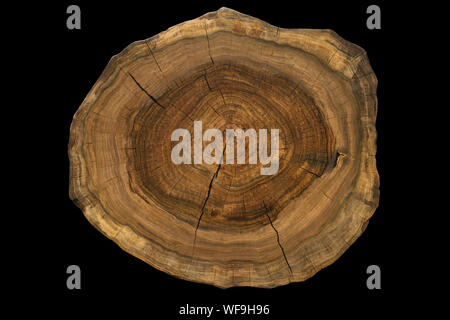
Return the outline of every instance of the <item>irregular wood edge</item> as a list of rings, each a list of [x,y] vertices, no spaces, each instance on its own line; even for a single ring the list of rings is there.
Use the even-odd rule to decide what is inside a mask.
[[[378,102],[376,97],[377,79],[371,67],[365,50],[358,46],[340,37],[336,32],[326,29],[322,30],[312,29],[286,29],[273,26],[263,21],[227,8],[222,8],[216,11],[208,13],[198,18],[181,23],[170,28],[149,39],[133,42],[117,55],[113,56],[75,114],[71,125],[68,151],[70,163],[70,174],[69,197],[82,211],[89,222],[104,235],[113,241],[124,251],[144,261],[159,270],[178,278],[194,282],[210,284],[220,288],[227,288],[235,286],[251,286],[271,288],[287,284],[291,282],[301,282],[311,277],[319,271],[333,263],[351,246],[366,228],[369,220],[378,206],[379,198],[379,176],[376,167],[376,131],[375,126]],[[255,38],[291,46],[306,51],[300,43],[280,37],[284,32],[291,36],[298,32],[306,32],[327,37],[331,46],[335,50],[334,54],[346,55],[348,63],[343,66],[330,65],[331,60],[326,61],[325,57],[315,56],[328,67],[333,69],[352,81],[357,90],[361,90],[365,98],[365,103],[362,112],[365,125],[361,143],[363,147],[360,170],[354,190],[370,179],[372,187],[371,194],[361,196],[351,192],[344,203],[353,200],[362,204],[358,213],[359,223],[354,225],[353,231],[345,241],[346,245],[336,252],[335,256],[315,266],[314,271],[307,274],[293,274],[292,277],[264,283],[246,282],[235,283],[227,282],[213,282],[187,276],[183,274],[173,272],[164,265],[143,255],[137,249],[136,243],[141,243],[147,241],[127,226],[118,223],[104,211],[100,202],[87,186],[86,179],[81,173],[87,169],[82,156],[82,138],[79,131],[74,128],[79,116],[89,111],[90,103],[87,98],[92,96],[108,79],[120,63],[135,46],[143,42],[155,42],[157,46],[160,40],[169,39],[164,45],[178,40],[182,36],[178,30],[183,26],[202,19],[216,19],[217,17],[234,19],[239,18],[240,22],[252,25],[257,24],[269,31],[261,36],[246,34]],[[336,215],[340,215],[345,209],[344,205]],[[314,55],[314,51],[311,47],[310,54]],[[223,30],[231,31],[223,26]]]

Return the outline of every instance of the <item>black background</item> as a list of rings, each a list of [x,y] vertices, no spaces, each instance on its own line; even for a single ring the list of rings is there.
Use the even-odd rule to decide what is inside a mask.
[[[125,310],[141,312],[146,318],[183,319],[195,318],[177,315],[180,307],[189,304],[199,306],[219,306],[223,304],[270,304],[270,316],[253,316],[252,319],[297,319],[312,311],[317,316],[327,313],[344,314],[352,318],[382,312],[398,305],[400,297],[412,294],[407,287],[410,281],[408,270],[412,264],[406,253],[414,239],[398,235],[408,214],[401,206],[406,194],[399,183],[407,173],[398,156],[406,145],[399,143],[402,139],[401,123],[405,122],[404,105],[398,103],[400,95],[405,92],[401,76],[405,58],[402,54],[402,47],[409,40],[401,35],[403,25],[398,18],[405,15],[403,8],[396,8],[384,1],[334,2],[273,1],[269,2],[210,1],[206,2],[124,1],[120,4],[72,0],[42,6],[46,21],[37,24],[37,35],[25,40],[35,49],[43,51],[33,59],[41,77],[37,83],[52,90],[41,100],[43,124],[41,131],[46,136],[44,146],[38,147],[47,168],[42,178],[46,181],[46,186],[38,186],[45,195],[45,209],[39,217],[38,237],[39,247],[32,257],[43,270],[39,275],[38,295],[52,305],[65,306],[72,312],[94,306],[98,310]],[[379,206],[362,236],[334,263],[303,283],[294,283],[273,289],[243,288],[220,289],[212,286],[180,280],[157,270],[125,252],[90,225],[81,212],[69,199],[69,163],[67,151],[70,124],[74,114],[112,56],[118,53],[132,42],[148,38],[174,25],[218,9],[223,5],[283,28],[307,28],[332,29],[344,38],[364,48],[378,79],[378,112],[377,123],[378,139],[377,162],[381,182]],[[80,265],[82,274],[82,290],[68,290],[66,286],[66,268],[71,264]],[[75,3],[81,7],[81,30],[67,30],[66,25],[66,7]],[[366,7],[375,3],[381,7],[381,30],[366,29]],[[366,269],[371,263],[381,267],[381,290],[368,290],[366,286]],[[228,319],[242,319],[245,317],[231,316]],[[213,320],[221,318],[220,314],[214,314]],[[44,201],[37,201],[34,205],[43,205]],[[415,279],[416,283],[425,280]]]

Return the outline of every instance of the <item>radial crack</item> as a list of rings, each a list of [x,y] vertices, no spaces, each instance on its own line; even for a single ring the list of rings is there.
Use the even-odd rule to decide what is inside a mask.
[[[212,91],[212,89],[207,79],[207,76],[205,71],[204,76],[204,78],[209,90]]]
[[[276,234],[277,240],[277,242],[280,248],[290,272],[292,275],[292,270],[290,265],[287,259],[284,249],[281,244],[279,234],[277,230],[274,226],[270,217],[267,211],[268,211],[264,202],[263,200],[263,204],[265,209],[265,213],[269,221],[269,222]]]
[[[208,46],[208,54],[213,65],[214,65],[214,61],[211,55],[210,47],[210,43],[208,34],[206,26],[206,25],[205,23],[204,27],[206,35],[207,42]]]
[[[140,84],[134,77],[130,72],[127,72],[128,74],[133,80],[140,89],[155,103],[162,108],[165,109],[165,107],[158,102],[151,94],[147,92],[145,88],[143,88]]]
[[[146,40],[145,43],[146,44],[148,49],[154,60],[158,68],[163,75],[163,72],[157,60],[156,61],[156,57],[155,57],[153,52],[150,48],[150,47],[147,42]]]
[[[208,199],[209,199],[212,187],[214,181],[217,177],[221,168],[222,163],[226,148],[226,145],[223,150],[223,153],[216,171],[212,177],[210,181],[208,190],[207,195],[204,202],[203,203],[200,216],[199,216],[197,225],[195,230],[194,239],[194,246],[196,241],[197,232],[199,228],[201,220],[204,214],[205,209]]]
[[[222,99],[225,106],[226,104],[224,97],[224,96],[221,89],[219,89],[220,94],[222,98]]]

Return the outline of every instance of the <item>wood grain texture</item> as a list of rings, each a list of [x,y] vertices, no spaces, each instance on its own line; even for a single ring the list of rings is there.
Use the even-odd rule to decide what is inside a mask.
[[[379,179],[376,167],[376,145],[377,81],[364,50],[343,39],[331,30],[289,29],[277,28],[257,19],[226,8],[192,19],[146,40],[133,43],[112,58],[74,116],[70,131],[69,153],[70,163],[70,197],[94,226],[124,250],[162,271],[183,279],[211,284],[220,287],[243,286],[272,287],[305,280],[332,263],[360,236],[378,205],[379,195]],[[172,147],[171,132],[179,127],[193,131],[193,120],[201,120],[204,128],[217,128],[222,131],[228,128],[280,128],[280,160],[277,175],[260,175],[261,164],[205,164],[175,165],[170,158]]]

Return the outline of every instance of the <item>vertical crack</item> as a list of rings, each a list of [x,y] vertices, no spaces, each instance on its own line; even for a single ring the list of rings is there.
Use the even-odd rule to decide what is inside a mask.
[[[151,94],[147,92],[145,88],[143,88],[140,84],[134,77],[130,72],[127,72],[128,74],[133,80],[140,89],[155,103],[162,108],[165,109],[165,107],[158,102]]]
[[[209,38],[206,26],[206,25],[205,23],[204,27],[206,35],[207,42],[208,46],[208,53],[211,61],[214,66],[214,61],[211,55],[210,44]]]
[[[280,248],[290,272],[292,275],[292,270],[290,265],[287,259],[284,249],[281,244],[280,241],[279,234],[277,230],[274,226],[270,217],[267,211],[269,211],[268,210],[263,200],[263,204],[265,209],[265,213],[269,221],[269,222],[276,234],[277,240],[277,242]]]
[[[218,89],[222,98],[224,105],[226,105],[226,103],[224,97],[224,96],[221,89]]]
[[[204,78],[209,90],[212,91],[212,89],[208,81],[207,76],[205,71],[204,76]]]
[[[151,50],[149,45],[146,40],[144,41],[147,46],[147,47],[155,62],[158,68],[163,75],[163,72],[152,50]]]
[[[206,71],[205,71],[203,75],[203,77],[210,92],[214,90],[210,85],[209,80],[208,82]],[[215,113],[225,120],[226,120],[222,115],[217,112],[217,110],[210,105],[207,106],[212,109]],[[225,101],[222,93],[219,88],[219,90],[225,105]]]
[[[224,148],[223,147],[223,152],[216,171],[212,177],[210,181],[208,190],[207,195],[204,202],[203,203],[200,216],[199,216],[197,225],[195,230],[194,239],[194,245],[195,245],[197,234],[197,232],[199,228],[201,220],[204,214],[206,205],[210,196],[211,191],[212,187],[214,181],[217,177],[221,168],[222,163],[226,148],[226,144]]]

